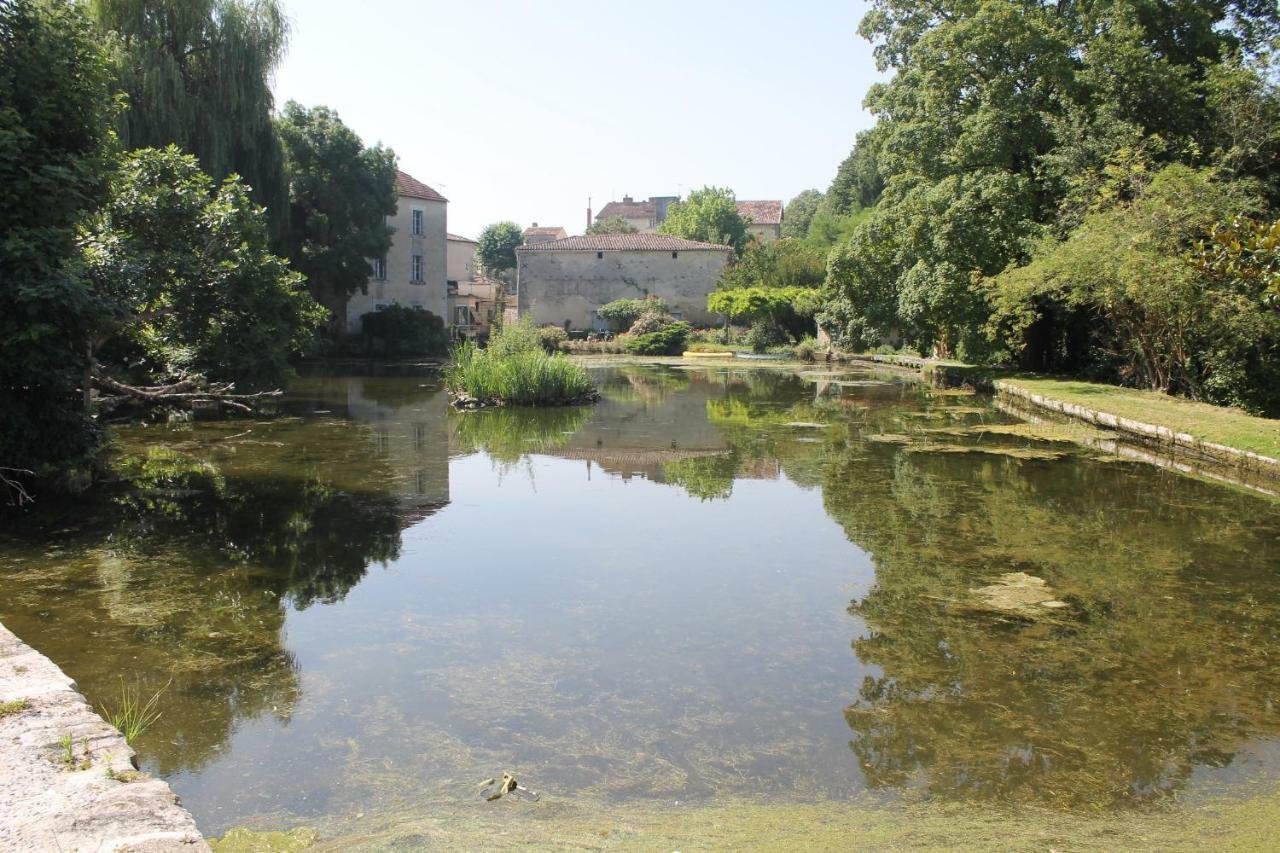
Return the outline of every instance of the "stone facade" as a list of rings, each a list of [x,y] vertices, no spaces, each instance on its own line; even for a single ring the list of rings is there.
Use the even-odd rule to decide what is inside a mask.
[[[677,196],[660,196],[637,202],[631,196],[625,196],[621,202],[613,201],[606,204],[595,217],[596,223],[615,218],[621,218],[641,233],[650,234],[655,233],[666,217],[669,206],[679,200]]]
[[[516,301],[519,317],[530,317],[536,325],[555,325],[574,330],[602,330],[607,326],[595,313],[600,306],[618,299],[657,296],[665,300],[678,317],[700,325],[713,325],[719,318],[707,311],[706,302],[731,254],[730,247],[661,235],[631,234],[576,237],[517,249]]]
[[[351,333],[359,332],[362,315],[396,304],[424,309],[442,318],[447,326],[447,200],[434,190],[401,171],[396,179],[399,198],[396,214],[388,219],[394,230],[391,249],[385,258],[371,260],[371,273],[366,292],[354,293],[346,305],[346,330]]]

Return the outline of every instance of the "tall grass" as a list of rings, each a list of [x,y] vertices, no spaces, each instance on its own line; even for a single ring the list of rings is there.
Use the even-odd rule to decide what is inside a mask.
[[[114,709],[104,706],[102,710],[105,718],[122,733],[129,744],[133,745],[136,739],[160,719],[161,715],[158,705],[161,696],[168,685],[153,694],[148,698],[144,698],[141,682],[127,685],[122,678],[120,684],[119,703]]]
[[[451,363],[445,372],[445,384],[451,390],[484,401],[497,401],[511,405],[556,405],[588,397],[595,392],[595,387],[586,369],[560,354],[546,354],[535,329],[526,321],[495,331],[486,350],[466,341],[453,350]]]

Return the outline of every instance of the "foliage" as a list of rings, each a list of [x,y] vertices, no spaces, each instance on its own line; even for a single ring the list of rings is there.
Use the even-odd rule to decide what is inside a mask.
[[[1256,210],[1260,205],[1251,183],[1216,181],[1214,172],[1173,165],[1160,170],[1135,200],[1090,213],[1064,242],[1048,238],[1036,246],[1031,262],[992,279],[993,325],[1016,348],[1050,305],[1084,313],[1091,321],[1090,348],[1107,356],[1121,381],[1155,390],[1179,392],[1263,411],[1280,411],[1277,383],[1280,378],[1280,316],[1267,305],[1267,277],[1234,274],[1223,277],[1202,274],[1187,256],[1195,240],[1236,211]]]
[[[810,224],[824,199],[824,195],[821,191],[814,189],[808,189],[801,192],[789,201],[785,207],[782,228],[782,236],[792,238],[803,238],[808,235]]]
[[[646,310],[638,316],[629,329],[627,335],[647,335],[671,325],[675,322],[673,317],[664,310],[654,307]]]
[[[812,317],[819,306],[820,291],[810,287],[776,287],[755,286],[717,290],[708,297],[708,310],[722,314],[731,319],[751,321],[751,329],[746,341],[755,351],[760,352],[770,347],[787,343],[794,337],[803,337],[812,330]]]
[[[805,337],[797,342],[793,350],[793,354],[796,359],[802,361],[810,362],[815,360],[816,354],[820,351],[820,347],[815,337]]]
[[[268,206],[272,231],[278,232],[286,216],[287,190],[282,149],[273,126],[271,76],[286,52],[288,22],[277,0],[90,0],[88,7],[107,40],[119,86],[127,98],[128,108],[119,114],[118,131],[125,148],[161,148],[172,143],[198,156],[202,169],[219,181],[236,174],[244,179],[256,204]]]
[[[739,253],[745,248],[748,240],[747,220],[738,213],[733,190],[708,186],[691,192],[687,199],[672,204],[668,210],[667,217],[659,228],[660,233],[697,241],[731,246]]]
[[[798,287],[817,288],[823,284],[826,274],[826,260],[822,251],[802,241],[793,239],[782,239],[767,243],[752,242],[734,265],[726,267],[717,284],[717,288],[726,290],[752,287],[771,288]]]
[[[1190,259],[1198,270],[1220,287],[1236,286],[1247,292],[1259,294],[1270,307],[1280,307],[1280,220],[1269,223],[1238,215],[1229,222],[1216,224],[1209,229],[1207,238],[1195,242]]]
[[[538,332],[526,318],[519,323],[498,328],[492,335],[487,348],[481,349],[471,342],[464,342],[453,350],[451,363],[445,371],[445,385],[453,393],[464,393],[478,400],[521,406],[561,405],[585,400],[595,393],[595,386],[585,368],[560,354],[549,354],[543,350]]]
[[[628,353],[638,355],[680,355],[683,351],[692,327],[686,322],[673,322],[647,333],[630,333],[622,339],[623,349]]]
[[[503,221],[488,225],[482,231],[479,237],[476,258],[483,269],[490,274],[495,275],[515,268],[516,264],[515,248],[523,244],[523,232],[518,224],[510,221]]]
[[[275,385],[291,376],[288,358],[308,345],[325,312],[307,294],[301,277],[269,251],[264,211],[252,203],[245,185],[232,177],[216,188],[194,158],[171,147],[164,150],[141,149],[126,155],[114,177],[112,198],[90,223],[83,244],[97,297],[112,308],[112,322],[102,326],[94,342],[105,366],[123,370],[143,370],[152,378],[180,377],[196,374],[258,386]]]
[[[860,25],[890,81],[872,87],[866,102],[879,122],[860,137],[824,201],[834,213],[845,214],[876,205],[832,257],[826,302],[820,320],[843,347],[871,346],[895,334],[919,350],[983,361],[1011,354],[1042,365],[1055,362],[1052,343],[1088,335],[1087,318],[1068,310],[1042,310],[1027,353],[1003,339],[995,347],[985,333],[991,310],[975,281],[1028,261],[1047,233],[1062,238],[1094,211],[1133,199],[1154,173],[1171,164],[1220,167],[1229,175],[1273,179],[1280,140],[1272,120],[1280,106],[1266,48],[1280,29],[1280,13],[1273,4],[1229,3],[1172,6],[1157,14],[1137,3],[1032,6],[945,1],[925,6],[903,0],[876,0]],[[1086,369],[1105,354],[1089,355],[1086,347],[1068,360],[1072,369]]]
[[[337,318],[345,319],[345,304],[352,294],[367,287],[370,259],[384,258],[392,245],[392,229],[386,221],[397,209],[395,153],[380,146],[366,148],[358,136],[331,109],[321,106],[308,109],[290,100],[276,124],[283,145],[289,185],[288,221],[282,242],[292,267],[306,276],[311,295]]]
[[[420,308],[392,304],[381,310],[367,313],[361,317],[361,336],[365,342],[365,352],[392,355],[442,355],[448,350],[448,335],[442,319],[433,313]]]
[[[587,228],[585,234],[590,235],[623,234],[638,233],[639,229],[620,216],[615,216],[596,221]]]
[[[168,685],[144,698],[141,680],[128,684],[121,676],[119,688],[118,701],[114,708],[103,707],[103,717],[120,732],[131,746],[136,746],[138,738],[160,720],[161,712],[158,706],[161,697]]]
[[[622,331],[630,328],[639,316],[650,311],[663,314],[669,313],[669,306],[659,297],[653,295],[640,299],[620,299],[607,303],[596,310],[597,315],[608,323],[611,329],[615,331]]]
[[[100,315],[100,307],[82,277],[75,225],[105,197],[109,167],[111,106],[108,67],[89,22],[77,5],[27,0],[0,3],[0,421],[0,467],[29,469],[41,475],[85,457],[96,445],[96,433],[82,399],[87,340]]]
[[[561,327],[553,325],[545,325],[537,329],[538,333],[540,346],[548,353],[553,353],[558,351],[561,343],[568,340],[568,332]]]

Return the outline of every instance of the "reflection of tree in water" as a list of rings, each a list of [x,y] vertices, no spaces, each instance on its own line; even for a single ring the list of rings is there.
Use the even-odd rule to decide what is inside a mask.
[[[75,526],[63,530],[63,552],[52,559],[35,552],[5,584],[13,593],[10,625],[73,673],[94,701],[110,705],[120,692],[119,673],[151,693],[168,685],[160,700],[161,718],[137,745],[144,759],[164,773],[201,767],[222,749],[236,720],[270,714],[287,720],[297,699],[299,684],[295,665],[284,645],[285,601],[299,608],[340,599],[365,576],[369,564],[397,558],[404,513],[394,495],[340,487],[319,472],[291,466],[289,442],[259,442],[236,451],[254,456],[251,463],[234,453],[217,462],[211,453],[184,453],[158,445],[123,455],[116,464],[122,481],[87,514],[80,505]],[[370,449],[359,468],[364,483],[388,482],[391,473]],[[336,438],[348,443],[364,440],[362,431],[343,426]],[[47,594],[50,584],[63,591],[53,600]],[[93,642],[85,643],[84,626],[89,626]]]
[[[1276,526],[1268,505],[1184,479],[1088,464],[1068,465],[913,456],[883,446],[868,454],[852,452],[829,466],[824,496],[827,509],[854,542],[874,555],[877,585],[849,610],[865,620],[871,633],[853,644],[858,657],[884,674],[867,678],[846,716],[856,738],[850,744],[873,787],[921,783],[937,795],[1026,801],[1071,808],[1106,807],[1152,799],[1184,788],[1196,766],[1224,766],[1248,739],[1280,733],[1272,707],[1280,673],[1271,663],[1280,647],[1280,596],[1274,576]],[[1043,578],[1072,606],[1071,617],[1058,623],[1012,624],[957,613],[947,605],[1000,574],[1021,570]]]
[[[450,417],[451,447],[462,453],[483,452],[502,465],[514,465],[531,454],[545,453],[562,448],[573,434],[579,431],[592,413],[589,406],[567,406],[550,408],[504,407],[455,414]]]

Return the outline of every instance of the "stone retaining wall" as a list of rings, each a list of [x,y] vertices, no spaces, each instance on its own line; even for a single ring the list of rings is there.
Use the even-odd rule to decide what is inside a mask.
[[[76,684],[53,663],[0,625],[0,851],[30,851],[159,853],[163,851],[210,851],[191,817],[166,783],[136,771],[134,755],[121,733],[102,719],[76,690]],[[70,738],[70,756],[64,743]]]

